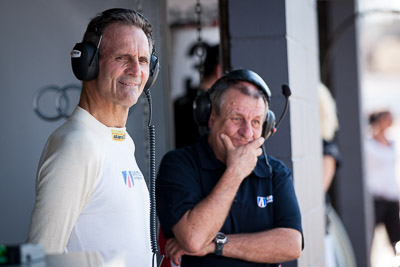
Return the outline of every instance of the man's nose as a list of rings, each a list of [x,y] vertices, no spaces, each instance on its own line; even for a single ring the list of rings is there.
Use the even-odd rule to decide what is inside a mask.
[[[253,135],[253,129],[251,123],[252,122],[244,121],[239,130],[239,134],[246,138],[246,139],[250,139]]]
[[[127,74],[132,75],[135,77],[136,77],[140,76],[141,72],[140,64],[138,60],[139,59],[132,59],[128,64],[128,66],[126,70]]]

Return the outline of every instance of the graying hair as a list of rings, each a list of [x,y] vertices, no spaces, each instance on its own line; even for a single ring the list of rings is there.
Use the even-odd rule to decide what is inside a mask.
[[[269,107],[266,95],[260,90],[251,91],[249,88],[241,83],[243,81],[239,80],[225,79],[226,80],[221,80],[213,86],[210,90],[210,98],[212,107],[218,116],[219,115],[223,105],[225,104],[225,94],[230,90],[238,90],[243,94],[250,97],[257,99],[262,98],[266,106],[266,112]]]
[[[153,28],[149,21],[140,13],[134,10],[118,8],[113,8],[115,9],[110,9],[98,14],[92,19],[88,25],[83,38],[83,41],[91,43],[96,46],[97,46],[100,37],[104,32],[107,27],[114,23],[119,23],[123,25],[132,25],[142,29],[148,39],[150,52],[153,52],[154,40],[152,34]]]

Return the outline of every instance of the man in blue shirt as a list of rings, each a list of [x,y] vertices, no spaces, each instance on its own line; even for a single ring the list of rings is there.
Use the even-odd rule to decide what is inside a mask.
[[[164,157],[161,163],[157,180],[157,210],[163,234],[167,238],[166,255],[177,265],[188,266],[278,266],[280,262],[297,259],[301,254],[303,243],[302,236],[301,217],[294,189],[290,170],[277,159],[263,156],[261,146],[268,134],[263,133],[268,126],[268,106],[270,98],[269,88],[258,74],[248,70],[235,70],[221,77],[206,94],[204,112],[201,103],[196,101],[195,112],[205,113],[210,132],[194,145],[169,152]]]

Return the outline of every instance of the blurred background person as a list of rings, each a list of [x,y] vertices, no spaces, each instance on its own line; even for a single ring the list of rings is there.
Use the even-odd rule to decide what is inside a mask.
[[[318,92],[320,105],[320,119],[321,133],[323,144],[323,187],[325,195],[328,192],[336,171],[336,169],[339,165],[340,161],[340,155],[338,147],[334,140],[335,134],[339,127],[339,125],[336,110],[336,103],[327,87],[324,84],[320,83],[318,88]]]
[[[368,191],[372,195],[374,200],[375,220],[375,227],[379,224],[383,223],[393,248],[396,242],[400,240],[399,200],[399,192],[396,174],[396,161],[397,159],[394,141],[388,138],[387,131],[392,125],[393,121],[392,113],[387,110],[372,112],[369,116],[370,134],[365,143],[365,173]]]
[[[328,195],[328,191],[335,175],[336,170],[339,165],[340,159],[339,149],[334,139],[335,134],[339,126],[336,110],[336,104],[328,88],[320,82],[318,87],[318,91],[320,110],[320,120],[321,134],[323,145],[323,172],[322,181],[326,202],[326,208],[331,207],[330,203],[330,199]],[[325,261],[326,267],[335,267],[336,263],[333,242],[330,234],[328,233],[329,221],[328,216],[326,219],[325,252]]]
[[[318,87],[318,91],[320,107],[320,118],[321,134],[323,145],[323,174],[322,178],[323,190],[325,197],[326,226],[325,245],[325,267],[356,267],[354,250],[346,230],[339,216],[332,205],[330,197],[328,193],[336,173],[341,164],[341,156],[339,148],[335,139],[335,135],[339,128],[339,124],[335,100],[329,90],[324,84],[320,83]]]
[[[193,115],[193,102],[197,95],[202,91],[207,91],[221,75],[221,68],[219,62],[219,45],[210,45],[204,42],[203,44],[205,56],[204,62],[194,66],[198,69],[202,68],[203,72],[203,76],[198,86],[193,87],[191,84],[191,80],[187,80],[186,85],[186,94],[174,100],[175,137],[175,142],[176,148],[178,148],[195,143],[201,135],[201,130],[194,120]],[[191,47],[189,51],[189,55],[194,56],[198,47],[197,43]]]

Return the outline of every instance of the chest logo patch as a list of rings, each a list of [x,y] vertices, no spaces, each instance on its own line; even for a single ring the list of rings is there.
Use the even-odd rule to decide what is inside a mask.
[[[125,185],[130,188],[134,187],[135,182],[133,181],[136,180],[143,179],[141,172],[137,171],[122,171],[122,174]]]
[[[124,130],[112,130],[112,140],[117,141],[124,141],[126,136],[126,131]]]
[[[273,196],[271,195],[269,196],[264,197],[260,196],[257,196],[257,205],[261,208],[265,208],[268,204],[273,202]]]

